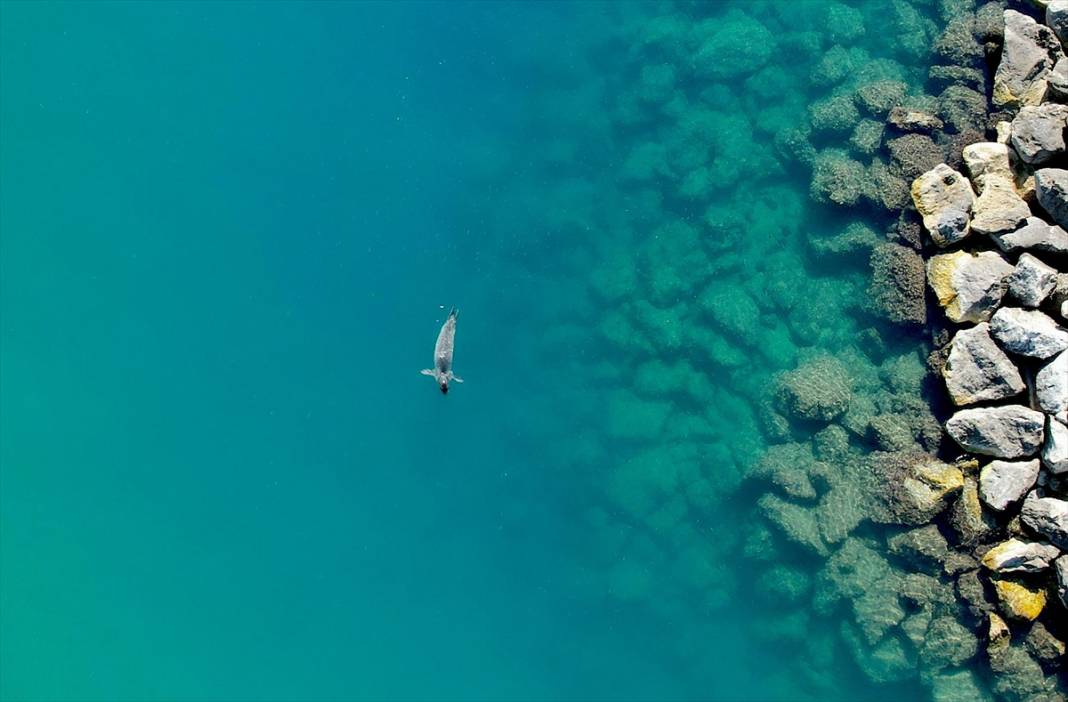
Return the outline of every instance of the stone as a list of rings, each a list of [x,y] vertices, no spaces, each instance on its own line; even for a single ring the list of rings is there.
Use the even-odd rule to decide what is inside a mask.
[[[987,653],[993,655],[1005,649],[1009,646],[1011,639],[1011,633],[1009,628],[1005,621],[999,615],[994,612],[987,612]]]
[[[1068,609],[1068,555],[1063,555],[1057,559],[1054,565],[1054,569],[1056,574],[1056,589],[1059,600],[1064,607]]]
[[[1052,497],[1038,497],[1036,492],[1032,491],[1024,501],[1021,511],[1021,520],[1024,525],[1036,533],[1048,539],[1057,547],[1063,549],[1068,549],[1068,501]]]
[[[939,165],[944,159],[943,151],[933,140],[930,136],[912,133],[890,139],[885,143],[891,158],[891,172],[909,180],[916,178]]]
[[[964,239],[970,232],[967,219],[975,202],[975,194],[970,183],[963,175],[944,164],[939,164],[929,171],[916,178],[911,187],[911,193],[915,206],[922,217],[924,225],[937,245],[945,246]]]
[[[825,149],[814,156],[812,178],[810,185],[810,194],[817,202],[828,202],[841,206],[850,207],[856,204],[863,194],[865,185],[865,167],[859,162],[850,158],[847,152],[841,149]]]
[[[921,325],[926,322],[925,286],[925,268],[922,256],[911,248],[886,242],[875,247],[870,256],[871,279],[868,293],[880,315],[895,323],[908,323]]]
[[[1068,40],[1068,1],[1064,0],[1051,0],[1046,7],[1045,18],[1046,23],[1063,44]]]
[[[1062,352],[1044,363],[1038,370],[1035,376],[1034,387],[1035,405],[1045,413],[1058,417],[1065,421],[1065,415],[1068,411],[1068,354]]]
[[[852,393],[852,384],[845,366],[840,361],[828,355],[822,355],[809,360],[794,370],[780,376],[776,397],[783,410],[798,418],[817,421],[830,421],[839,416],[848,408]]]
[[[982,234],[992,235],[1014,231],[1024,224],[1031,213],[1027,204],[1020,196],[1011,180],[999,175],[990,174],[982,177],[982,191],[973,206],[973,217],[970,224],[972,230]]]
[[[1024,640],[1024,645],[1034,658],[1052,665],[1059,661],[1064,655],[1066,651],[1065,643],[1052,634],[1042,622],[1036,622],[1028,633]]]
[[[978,651],[978,640],[974,633],[963,626],[953,616],[942,616],[933,620],[929,626],[925,640],[920,652],[920,660],[926,668],[936,670],[952,666],[960,666],[975,656]]]
[[[1013,10],[1004,10],[1004,44],[1001,60],[995,73],[992,99],[994,106],[1011,108],[1041,104],[1046,94],[1049,75],[1058,59],[1063,55],[1060,43],[1052,30],[1038,23],[1033,19]]]
[[[992,234],[991,238],[1000,249],[1006,252],[1014,252],[1026,249],[1061,254],[1068,254],[1068,232],[1059,226],[1051,225],[1036,217],[1028,217],[1025,224],[1014,231],[1007,233]]]
[[[1021,255],[1013,272],[1007,279],[1009,292],[1025,307],[1038,307],[1055,289],[1057,281],[1057,270],[1046,264],[1034,256],[1026,252]]]
[[[994,579],[993,581],[1001,610],[1004,614],[1013,619],[1032,621],[1040,615],[1046,604],[1046,593],[1044,588],[1014,580],[1002,579]]]
[[[924,525],[944,510],[951,495],[960,491],[964,485],[964,475],[959,467],[945,463],[928,454],[897,452],[875,452],[870,459],[870,469],[878,484],[874,492],[879,501],[866,516],[879,523],[889,523],[911,525]]]
[[[1068,348],[1068,332],[1047,315],[1040,311],[1006,307],[998,310],[990,319],[990,333],[1000,346],[1008,352],[1033,358],[1044,359],[1049,358]]]
[[[978,186],[984,177],[990,175],[998,175],[1011,180],[1016,177],[1011,164],[1008,145],[994,142],[977,142],[964,147],[962,155],[967,170],[973,182]]]
[[[1038,203],[1060,227],[1068,226],[1068,171],[1057,168],[1043,168],[1035,171],[1035,180],[1036,196]]]
[[[1023,106],[1012,121],[1011,128],[1010,142],[1022,161],[1032,166],[1036,166],[1046,163],[1065,150],[1064,130],[1068,125],[1068,106],[1054,103],[1046,103],[1038,106]]]
[[[1023,392],[1026,386],[1017,368],[989,335],[989,324],[984,322],[974,327],[958,331],[951,341],[948,357],[942,371],[951,400],[959,407],[977,402],[1004,399]]]
[[[983,566],[995,572],[1017,572],[1036,573],[1048,569],[1053,561],[1060,555],[1059,549],[1052,545],[1035,542],[1026,542],[1013,538],[996,545],[984,554],[981,560]]]
[[[1034,485],[1039,473],[1039,460],[1013,462],[996,460],[983,467],[980,473],[979,484],[979,494],[982,502],[999,512],[1022,499]]]
[[[969,138],[968,143],[981,140],[987,118],[987,100],[984,94],[962,85],[950,85],[938,96],[938,107],[939,115],[950,128],[948,131],[957,133],[978,132],[978,138]]]
[[[786,538],[796,544],[810,550],[817,555],[826,557],[829,552],[820,534],[816,516],[810,509],[782,499],[774,495],[766,494],[758,501],[758,505],[765,516],[773,525],[777,526]]]
[[[919,110],[914,110],[899,106],[895,106],[890,111],[886,122],[896,129],[903,132],[923,132],[928,133],[942,128],[945,124],[938,117]]]
[[[884,130],[883,124],[870,119],[862,119],[856,125],[853,130],[850,140],[850,145],[857,151],[863,154],[872,154],[879,150],[882,141]]]
[[[1046,437],[1041,456],[1042,464],[1053,474],[1058,475],[1068,472],[1068,428],[1053,417],[1047,415],[1046,422]]]
[[[1068,58],[1062,57],[1056,63],[1048,78],[1048,95],[1054,99],[1063,100],[1068,97]]]
[[[888,545],[890,552],[908,562],[915,567],[926,572],[936,574],[942,571],[942,565],[949,553],[948,542],[935,525],[928,525],[898,534],[888,539]]]
[[[995,655],[990,655],[990,667],[995,674],[992,681],[995,692],[1000,700],[1018,700],[1022,702],[1063,702],[1048,695],[1049,690],[1045,675],[1039,663],[1021,646],[1009,645]]]
[[[973,254],[963,250],[932,256],[927,263],[927,281],[950,321],[958,322],[984,322],[991,318],[1007,291],[1007,279],[1014,267],[996,252],[986,251]]]
[[[960,496],[954,501],[950,514],[949,524],[956,535],[958,543],[969,545],[983,539],[993,532],[997,527],[996,521],[988,511],[983,510],[978,491],[978,480],[975,476],[967,475],[964,479],[964,483]]]
[[[1020,405],[1002,406],[959,410],[948,419],[945,425],[946,432],[963,448],[974,453],[1008,459],[1027,457],[1036,453],[1042,445],[1044,416],[1040,413]]]

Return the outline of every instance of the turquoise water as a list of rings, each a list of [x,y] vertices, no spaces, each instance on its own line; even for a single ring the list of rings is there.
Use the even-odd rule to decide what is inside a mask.
[[[813,613],[805,592],[788,597],[769,559],[810,580],[823,562],[787,543],[771,556],[751,547],[769,531],[755,506],[764,490],[744,478],[771,443],[761,405],[775,375],[824,350],[852,347],[861,329],[881,329],[887,340],[865,372],[921,365],[916,339],[892,333],[868,312],[866,254],[829,260],[813,255],[810,241],[860,218],[878,230],[887,223],[874,207],[843,213],[811,199],[809,173],[775,138],[869,59],[893,53],[894,62],[869,69],[914,84],[924,76],[935,9],[884,17],[878,6],[801,3],[687,5],[271,3],[9,4],[0,5],[0,334],[0,462],[0,698],[16,700],[489,699],[924,699],[916,677],[875,686],[844,649],[841,611]],[[423,375],[445,309],[460,307],[455,371],[467,381],[443,397]],[[711,40],[698,76],[674,75],[672,31],[692,20],[705,32],[729,22],[745,37]],[[810,79],[835,44],[865,47],[863,57],[820,68],[832,78]],[[822,149],[849,139],[832,131],[813,140]]]

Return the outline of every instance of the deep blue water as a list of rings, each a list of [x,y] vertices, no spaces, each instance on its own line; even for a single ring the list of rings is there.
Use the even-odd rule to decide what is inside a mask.
[[[827,659],[821,689],[776,664],[789,651],[755,631],[781,620],[750,595],[761,568],[713,550],[702,589],[728,577],[726,596],[662,598],[640,583],[676,577],[607,550],[606,540],[633,538],[621,527],[592,528],[607,509],[612,472],[632,456],[604,441],[603,382],[575,361],[596,365],[596,347],[581,334],[605,315],[581,292],[583,271],[654,232],[588,228],[583,211],[619,208],[585,172],[625,160],[624,145],[603,142],[571,149],[553,125],[604,120],[596,101],[570,103],[557,94],[594,80],[591,55],[642,6],[528,4],[242,3],[7,3],[0,6],[0,374],[0,488],[0,698],[16,700],[491,699],[810,699],[817,689],[843,699],[876,694],[844,653]],[[690,525],[671,522],[648,543],[671,544],[705,533],[736,546],[747,530],[748,506],[727,503]],[[460,307],[455,371],[467,380],[443,398],[423,375],[443,313]],[[710,421],[725,453],[736,435],[727,395]],[[792,225],[780,231],[784,243],[739,249],[757,261],[800,236]],[[782,178],[804,198],[808,179],[791,171]],[[790,367],[795,353],[788,348],[762,372]],[[598,238],[595,246],[575,251],[582,236]]]

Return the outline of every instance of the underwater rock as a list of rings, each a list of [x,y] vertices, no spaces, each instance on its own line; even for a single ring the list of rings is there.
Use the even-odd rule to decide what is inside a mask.
[[[976,91],[961,85],[950,85],[938,97],[939,116],[957,133],[976,132],[981,135],[985,130],[985,125],[987,118],[987,102],[984,95]]]
[[[1037,573],[1049,568],[1051,564],[1059,555],[1061,551],[1052,545],[1034,542],[1026,542],[1013,538],[994,546],[981,559],[982,565],[995,572],[1016,572]]]
[[[815,514],[808,508],[787,501],[774,495],[766,494],[758,501],[758,505],[767,519],[780,530],[788,540],[805,548],[820,556],[827,556],[829,552],[821,536]]]
[[[993,582],[1001,611],[1010,618],[1019,620],[1032,621],[1040,615],[1046,604],[1046,593],[1044,588],[1015,580],[996,578]]]
[[[957,537],[959,543],[967,545],[983,539],[990,534],[997,528],[997,524],[992,516],[983,510],[979,495],[977,478],[966,474],[961,494],[953,504],[949,521],[950,525]]]
[[[871,439],[882,451],[901,451],[915,447],[914,436],[906,418],[896,414],[881,414],[872,418],[869,423],[869,428]]]
[[[1038,660],[1050,664],[1058,663],[1066,651],[1065,643],[1052,634],[1042,622],[1036,622],[1028,633],[1024,640],[1025,648]]]
[[[851,136],[850,141],[851,146],[857,151],[862,154],[872,154],[879,150],[882,140],[884,132],[884,124],[870,119],[863,119],[856,123]]]
[[[869,292],[876,309],[882,316],[896,323],[924,324],[926,320],[926,306],[924,297],[925,283],[925,269],[922,257],[910,248],[890,243],[885,243],[874,248],[870,257],[871,277]]]
[[[908,525],[921,525],[927,523],[946,508],[949,496],[958,492],[964,485],[964,476],[959,468],[942,462],[932,456],[922,453],[897,453],[875,452],[871,458],[871,470],[879,485],[877,493],[882,509],[873,512],[870,518],[881,523],[894,523]]]
[[[891,553],[906,561],[921,571],[937,574],[942,571],[942,565],[949,553],[948,542],[935,525],[928,525],[898,534],[890,538],[887,543]]]
[[[1022,253],[1013,272],[1007,279],[1009,292],[1025,307],[1038,307],[1055,288],[1057,280],[1057,271],[1029,253]]]
[[[1062,549],[1068,549],[1068,501],[1052,497],[1038,497],[1035,492],[1031,492],[1024,501],[1021,513],[1021,520],[1023,524],[1036,533],[1048,539],[1056,546]]]
[[[764,66],[773,57],[776,47],[776,38],[764,25],[744,12],[732,10],[722,17],[711,18],[699,23],[695,30],[698,47],[693,57],[693,65],[697,74],[714,80],[735,79],[754,72]]]
[[[1034,389],[1035,399],[1038,408],[1050,415],[1062,417],[1068,410],[1068,354],[1062,352],[1044,363],[1036,373]]]
[[[982,177],[982,191],[973,206],[973,217],[971,221],[971,229],[979,233],[988,235],[999,234],[1013,231],[1025,223],[1031,213],[1029,207],[1018,194],[1012,181],[1000,175],[991,174]]]
[[[1006,252],[1013,252],[1025,249],[1033,249],[1039,251],[1068,254],[1068,232],[1056,225],[1050,225],[1036,217],[1028,217],[1025,225],[1010,233],[994,234],[990,236],[1000,249]]]
[[[955,584],[956,594],[965,605],[970,614],[975,618],[982,618],[994,611],[994,604],[987,599],[986,591],[978,570],[969,570],[958,575]]]
[[[820,576],[821,587],[829,589],[832,597],[850,600],[857,625],[865,643],[873,646],[904,619],[905,613],[899,601],[900,576],[881,555],[862,540],[851,537],[829,558]]]
[[[1010,645],[1011,639],[1011,632],[1007,624],[1001,616],[992,611],[987,613],[987,652],[992,657],[1003,651]]]
[[[991,669],[997,674],[994,680],[994,690],[1005,699],[1026,700],[1030,702],[1033,696],[1049,691],[1044,673],[1039,663],[1020,646],[1009,645],[995,655],[990,656]],[[1036,697],[1035,701],[1050,701],[1050,698]]]
[[[896,212],[907,208],[911,203],[908,181],[892,172],[889,166],[880,158],[876,157],[872,161],[866,171],[867,182],[864,195],[876,205],[892,212]]]
[[[1013,271],[1013,266],[996,253],[988,251],[971,254],[965,250],[932,256],[927,263],[927,281],[949,319],[955,322],[983,322],[989,320],[1000,303],[1007,289],[1006,279]]]
[[[1068,226],[1068,171],[1057,168],[1044,168],[1036,171],[1035,176],[1036,197],[1040,205],[1053,219],[1061,227]]]
[[[992,99],[994,106],[1013,108],[1041,103],[1046,94],[1048,77],[1055,63],[1063,54],[1060,44],[1053,31],[1029,17],[1013,10],[1004,10],[1004,45],[1001,59],[995,74]]]
[[[813,167],[813,174],[810,186],[810,195],[818,202],[827,202],[842,206],[854,206],[862,195],[865,176],[865,170],[862,164],[850,158],[843,149],[826,149],[815,156]]]
[[[892,80],[882,80],[860,85],[855,92],[855,101],[870,114],[877,117],[882,117],[888,114],[890,110],[904,102],[908,87],[904,82]]]
[[[958,331],[951,341],[949,354],[942,371],[951,400],[958,406],[972,404],[976,402],[1003,399],[1016,395],[1024,391],[1026,386],[1017,368],[1008,357],[994,342],[989,333],[989,324],[984,322],[974,327]]]
[[[1039,460],[1013,462],[994,460],[983,467],[980,473],[979,484],[979,494],[982,501],[994,510],[1003,511],[1010,505],[1021,500],[1034,485],[1039,473]]]
[[[910,651],[907,644],[898,636],[888,636],[872,647],[865,646],[862,640],[853,632],[853,628],[844,621],[842,629],[842,635],[858,666],[875,683],[886,683],[906,679],[912,675],[915,664],[914,654]]]
[[[1064,131],[1068,124],[1068,106],[1052,103],[1046,103],[1038,106],[1023,106],[1011,123],[1011,144],[1023,162],[1033,166],[1044,164],[1057,155],[1065,151]]]
[[[973,21],[971,17],[958,17],[949,21],[944,31],[933,44],[933,53],[954,65],[966,66],[981,63],[984,55],[983,47],[975,38],[973,34]]]
[[[887,124],[902,132],[920,132],[929,133],[944,126],[943,122],[937,117],[922,111],[909,109],[901,106],[896,106],[890,109],[887,119]]]
[[[1050,415],[1046,417],[1046,439],[1041,456],[1043,465],[1053,474],[1062,474],[1068,471],[1068,428]]]
[[[860,114],[855,105],[851,96],[843,94],[834,96],[815,102],[809,107],[810,123],[815,132],[835,133],[849,131],[860,121]]]
[[[950,417],[945,424],[946,431],[961,447],[974,453],[1008,459],[1030,456],[1038,451],[1043,441],[1044,415],[1021,405],[1006,405],[1006,406],[960,410]]]
[[[989,702],[990,698],[988,693],[982,687],[979,679],[973,670],[966,668],[952,671],[940,671],[930,676],[931,695],[933,702]]]
[[[830,421],[843,413],[848,407],[852,393],[851,382],[845,366],[831,355],[820,355],[806,362],[794,370],[780,376],[776,397],[780,405],[786,413],[805,420]]]
[[[975,656],[978,652],[978,640],[975,634],[963,626],[953,616],[942,616],[933,620],[927,632],[924,643],[920,651],[920,661],[926,668],[937,670],[948,667],[961,665]]]
[[[986,77],[981,70],[973,67],[933,65],[928,72],[929,83],[937,89],[943,89],[951,85],[960,84],[973,88],[980,92],[985,92],[986,84]]]
[[[990,319],[990,328],[991,334],[1001,347],[1008,352],[1039,359],[1046,359],[1068,348],[1068,331],[1062,328],[1052,319],[1040,311],[1006,307],[998,310]]]
[[[964,239],[970,233],[967,216],[972,210],[975,200],[975,195],[970,183],[963,175],[944,164],[939,165],[918,177],[912,184],[911,193],[915,206],[923,218],[924,225],[937,245],[944,246]]]
[[[906,179],[911,180],[918,177],[942,163],[944,156],[942,150],[929,136],[918,134],[908,134],[887,140],[886,146],[891,156],[891,171],[896,174]]]

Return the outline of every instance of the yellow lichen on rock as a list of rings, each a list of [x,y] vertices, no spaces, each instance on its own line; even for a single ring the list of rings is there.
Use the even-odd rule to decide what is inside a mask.
[[[994,585],[1004,613],[1012,618],[1032,621],[1037,618],[1044,608],[1047,600],[1046,590],[1040,587],[1030,586],[1014,580],[995,579]]]
[[[927,271],[928,283],[935,294],[940,305],[946,309],[951,318],[959,314],[959,309],[949,310],[957,298],[957,291],[953,281],[954,273],[962,260],[968,259],[971,255],[963,250],[951,253],[932,257],[928,262]]]

